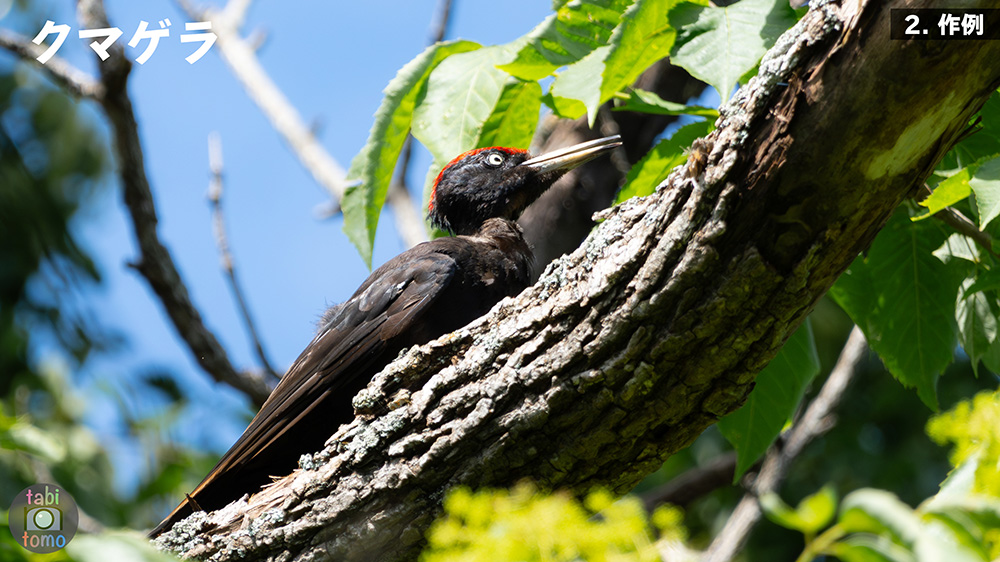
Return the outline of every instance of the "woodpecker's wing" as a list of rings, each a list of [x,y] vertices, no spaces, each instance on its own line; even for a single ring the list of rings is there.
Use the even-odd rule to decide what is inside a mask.
[[[219,463],[220,467],[231,457],[231,465],[237,465],[261,453],[291,425],[325,401],[326,397],[349,385],[387,346],[387,342],[408,329],[437,298],[453,279],[457,268],[456,262],[446,254],[433,253],[422,256],[419,261],[407,260],[407,267],[383,267],[374,272],[351,299],[334,307],[324,316],[324,326],[289,369],[242,436]]]
[[[210,488],[226,486],[227,474],[248,464],[266,464],[266,459],[254,459],[268,454],[270,446],[287,433],[323,429],[296,427],[297,423],[317,408],[350,408],[349,397],[342,396],[344,391],[365,383],[357,380],[380,359],[384,364],[393,358],[380,356],[401,344],[398,340],[435,303],[454,278],[459,266],[451,256],[434,250],[438,247],[431,243],[418,246],[392,259],[374,272],[348,301],[331,308],[325,315],[320,331],[288,370],[243,434],[207,476],[189,496],[198,501],[200,495],[207,497],[220,495]],[[150,535],[157,535],[187,512],[188,502],[186,498]],[[330,419],[348,418],[354,414],[350,412],[330,412]],[[251,490],[243,489],[228,502]],[[237,482],[229,484],[237,488],[241,485]],[[335,395],[339,400],[327,400]]]

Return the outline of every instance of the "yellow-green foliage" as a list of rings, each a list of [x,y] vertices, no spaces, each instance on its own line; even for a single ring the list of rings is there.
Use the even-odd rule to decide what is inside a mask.
[[[975,492],[1000,497],[1000,392],[982,392],[969,401],[960,402],[951,410],[931,419],[926,427],[930,437],[939,444],[954,443],[950,461],[956,467],[978,453],[974,488]]]
[[[464,487],[451,492],[444,503],[445,513],[428,532],[428,547],[422,555],[422,562],[533,561],[557,562],[581,560],[614,562],[659,560],[651,529],[640,501],[631,497],[618,501],[608,492],[594,492],[587,496],[582,505],[568,493],[541,494],[531,484],[520,484],[512,490],[489,490],[473,492]],[[682,515],[678,508],[659,508],[651,518],[666,540],[683,540]]]

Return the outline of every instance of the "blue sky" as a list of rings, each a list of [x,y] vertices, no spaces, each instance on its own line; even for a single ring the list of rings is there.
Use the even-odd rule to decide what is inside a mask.
[[[257,366],[220,268],[206,195],[208,182],[207,137],[212,130],[221,134],[225,165],[225,207],[230,242],[245,291],[270,358],[277,369],[284,370],[311,339],[315,323],[325,307],[348,297],[369,272],[342,232],[340,219],[318,221],[315,210],[327,200],[324,190],[313,181],[223,63],[215,46],[195,65],[184,60],[198,45],[179,42],[188,18],[169,0],[106,0],[110,22],[124,31],[119,43],[126,44],[141,21],[171,20],[171,33],[144,65],[134,65],[129,89],[139,122],[148,175],[156,198],[161,238],[171,251],[196,304],[238,368]],[[362,2],[254,2],[243,32],[264,31],[267,38],[258,54],[266,70],[307,121],[317,125],[319,140],[345,169],[365,141],[383,89],[399,68],[425,48],[438,0]],[[133,380],[140,372],[167,371],[178,375],[201,404],[173,436],[222,453],[240,433],[252,411],[238,394],[208,381],[178,338],[144,281],[124,264],[138,255],[115,179],[76,225],[88,250],[95,256],[105,279],[101,288],[82,295],[81,304],[94,312],[101,324],[127,337],[127,345],[119,352],[94,358],[75,379],[92,404],[89,420],[119,459],[137,452],[119,438],[112,394],[140,412],[152,405]],[[468,1],[455,3],[449,35],[488,44],[504,43],[526,33],[550,12],[550,3],[514,0],[498,10],[496,5]],[[58,54],[96,76],[96,61],[85,40],[77,39],[79,28],[71,2],[36,3],[35,13],[73,28]],[[387,214],[381,222],[373,259],[376,266],[404,249]],[[411,166],[410,185],[419,190],[430,161],[421,151]],[[5,16],[0,25],[33,37],[39,24]],[[137,482],[138,471],[124,466],[118,477],[125,491]],[[101,114],[86,101],[86,110],[107,133]],[[14,58],[2,51],[0,65],[9,66]],[[145,46],[124,49],[133,60]],[[35,350],[40,359],[51,356],[51,348]]]

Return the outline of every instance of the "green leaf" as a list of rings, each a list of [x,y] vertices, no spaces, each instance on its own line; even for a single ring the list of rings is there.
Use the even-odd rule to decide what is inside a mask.
[[[944,263],[931,253],[945,241],[946,234],[939,224],[931,222],[912,223],[903,210],[893,216],[876,238],[866,257],[859,257],[834,285],[829,293],[864,332],[869,343],[882,359],[890,373],[906,387],[915,387],[922,401],[933,409],[937,408],[936,385],[941,372],[951,363],[958,330],[954,311],[958,287],[965,275],[966,266],[957,259]]]
[[[809,319],[789,338],[778,354],[757,377],[755,386],[744,405],[720,420],[718,424],[719,430],[737,451],[738,459],[734,479],[734,483],[763,455],[792,416],[801,399],[806,386],[819,372],[820,366]]]
[[[1000,529],[1000,499],[994,496],[984,495],[978,495],[978,496],[966,498],[961,504],[961,509],[972,518],[979,527],[984,530],[991,530]],[[940,510],[943,512],[955,507],[944,504],[939,506]]]
[[[556,14],[548,17],[525,37],[526,43],[517,53],[516,58],[511,62],[500,65],[501,69],[513,76],[528,81],[536,81],[550,75],[558,68],[572,64],[584,58],[596,48],[606,45],[626,8],[631,4],[631,0],[584,0],[564,3],[556,8]]]
[[[483,47],[475,51],[453,55],[438,65],[431,74],[413,113],[413,135],[429,150],[436,160],[447,162],[459,154],[476,146],[484,125],[496,107],[507,81],[507,75],[495,67],[499,63],[509,59],[513,51],[513,45]]]
[[[948,526],[953,537],[965,547],[977,553],[981,560],[989,560],[988,554],[983,547],[983,533],[995,529],[1000,529],[1000,498],[984,495],[954,495],[944,496],[940,493],[923,504],[917,511],[925,515],[925,519],[933,518]]]
[[[862,534],[847,537],[831,545],[829,553],[844,562],[914,562],[914,556],[912,552],[894,542],[886,536],[878,536]]]
[[[708,7],[690,2],[680,3],[668,13],[669,24],[677,30],[677,37],[670,54],[673,63],[684,68],[691,74],[715,87],[723,100],[728,100],[737,81],[757,64],[763,55],[774,43],[780,34],[792,26],[796,21],[794,12],[786,0],[743,0],[733,5],[725,7]]]
[[[575,119],[587,112],[591,127],[596,116],[596,108],[601,104],[600,93],[600,78],[605,68],[605,60],[610,50],[610,45],[596,49],[578,62],[570,66],[558,75],[551,87],[546,100],[548,104],[558,116],[570,119]]]
[[[474,492],[462,487],[451,491],[444,499],[442,516],[431,525],[426,534],[427,545],[419,560],[426,562],[527,561],[568,561],[573,560],[644,561],[659,560],[658,544],[650,535],[651,526],[638,498],[627,498],[617,501],[611,492],[594,490],[581,502],[569,493],[544,494],[523,481],[511,490],[481,490]],[[677,543],[683,540],[684,532],[678,523],[682,515],[659,510],[658,522],[666,525],[661,536],[671,538]]]
[[[510,60],[520,44],[516,42],[506,45],[486,47],[478,50],[454,55],[442,62],[431,74],[413,113],[413,134],[432,154],[433,162],[425,181],[425,201],[429,196],[429,190],[439,171],[456,156],[477,146],[486,122],[493,114],[507,83],[508,77],[506,73],[498,69],[497,65]],[[537,115],[532,119],[537,121]]]
[[[958,324],[961,345],[969,357],[974,372],[978,377],[978,365],[980,361],[992,372],[1000,372],[1000,269],[986,270],[978,267],[975,277],[966,279],[963,283],[956,307],[956,320]]]
[[[534,135],[540,110],[542,92],[541,87],[537,82],[528,82],[517,80],[512,80],[507,82],[493,111],[483,126],[481,135],[477,143],[479,147],[498,146],[528,148]]]
[[[796,530],[800,530],[800,522],[794,510],[789,506],[774,492],[768,492],[760,496],[759,501],[760,506],[765,516],[773,522],[785,528]]]
[[[378,220],[399,154],[410,128],[418,95],[426,82],[433,69],[449,56],[478,49],[480,45],[467,41],[456,41],[432,45],[402,68],[384,90],[385,96],[375,115],[375,119],[366,144],[354,158],[347,175],[348,180],[358,182],[347,189],[341,204],[344,216],[344,231],[359,251],[366,264],[370,267],[373,243]]]
[[[9,427],[0,430],[0,442],[5,450],[18,451],[30,454],[47,463],[52,464],[63,461],[67,456],[68,451],[67,444],[57,433],[46,431],[26,421],[17,421]]]
[[[609,42],[611,49],[605,61],[606,65],[601,84],[601,97],[602,103],[620,90],[633,84],[640,74],[656,62],[668,56],[676,38],[676,32],[662,16],[677,4],[678,0],[636,0],[625,12],[619,25],[614,31]]]
[[[970,278],[964,281],[956,306],[956,319],[959,330],[959,340],[969,359],[974,371],[978,376],[978,365],[981,360],[993,372],[1000,365],[1000,331],[998,324],[998,314],[1000,310],[998,306],[998,294],[996,290],[973,290],[978,282]]]
[[[971,188],[969,184],[971,173],[968,168],[963,168],[939,183],[929,197],[918,203],[929,210],[926,214],[914,217],[914,221],[925,219],[944,209],[968,198],[971,194]]]
[[[1000,392],[983,391],[969,400],[960,402],[952,409],[929,420],[926,429],[928,436],[937,443],[942,444],[950,443],[954,445],[948,460],[955,466],[959,466],[975,456],[976,471],[973,489],[975,493],[1000,498],[1000,473],[997,469],[1000,464],[1000,435],[996,432],[1000,424]]]
[[[919,204],[929,209],[928,213],[913,218],[912,220],[922,220],[947,207],[957,204],[976,192],[976,200],[980,215],[980,229],[984,230],[1000,210],[1000,155],[992,154],[972,162],[960,169],[942,169],[940,165],[933,178],[940,178],[931,195]]]
[[[65,549],[75,562],[116,562],[123,561],[146,562],[170,562],[180,560],[166,552],[158,550],[143,534],[132,531],[104,531],[96,534],[90,534],[78,533],[67,545]]]
[[[912,548],[921,532],[920,519],[913,509],[901,501],[896,495],[886,491],[874,489],[859,489],[847,495],[841,505],[840,524],[846,532],[865,532],[877,534],[888,532],[903,545]]]
[[[952,233],[939,248],[937,248],[932,254],[944,263],[948,264],[958,260],[972,264],[976,264],[980,263],[979,251],[975,241],[964,235],[957,233]]]
[[[476,147],[501,146],[523,148],[529,147],[537,125],[542,93],[540,85],[536,82],[526,82],[511,78],[506,83],[498,101],[490,116],[483,125]],[[432,183],[445,162],[434,161],[428,172],[424,192],[424,208],[427,204]],[[433,229],[432,238],[443,236],[445,232]]]
[[[963,498],[968,496],[973,492],[975,483],[975,477],[981,454],[978,452],[973,454],[952,470],[941,484],[939,492],[928,502],[928,508],[932,509],[935,502],[943,501],[950,498]]]
[[[966,297],[975,292],[995,291],[1000,290],[1000,268],[995,267],[989,270],[981,269],[977,270],[974,283],[964,289],[963,296]]]
[[[581,116],[581,105],[587,111],[590,126],[594,124],[599,106],[611,98],[621,89],[632,84],[649,66],[668,55],[676,34],[662,16],[676,4],[677,0],[636,0],[622,15],[620,24],[615,28],[606,46],[599,47],[558,75],[551,89],[553,109],[563,116],[573,118]],[[569,100],[578,100],[581,104],[574,104]]]
[[[986,496],[981,496],[974,498],[968,498],[964,503],[951,506],[945,505],[941,506],[944,511],[938,516],[962,526],[967,532],[966,543],[973,548],[981,547],[983,542],[981,537],[985,534],[1000,529],[1000,500],[994,497]]]
[[[1000,213],[1000,157],[995,157],[978,165],[972,177],[968,182],[972,190],[975,194],[980,217],[979,225],[981,229],[985,229]]]
[[[794,510],[784,503],[777,494],[770,492],[761,496],[760,503],[762,509],[767,517],[774,522],[786,528],[797,530],[808,535],[812,535],[827,526],[832,520],[836,512],[837,502],[837,495],[831,486],[827,485],[817,492],[804,498]]]
[[[922,531],[919,535],[913,549],[918,561],[978,562],[988,562],[990,558],[983,547],[982,540],[968,532],[962,525],[951,525],[949,521],[938,518],[930,518],[924,522]]]
[[[691,115],[708,117],[714,119],[720,116],[717,109],[701,106],[690,106],[665,100],[653,92],[639,89],[634,89],[629,92],[629,97],[623,104],[612,109],[616,111],[633,111],[652,114],[667,115]]]
[[[684,163],[688,157],[686,151],[695,140],[708,134],[711,129],[711,124],[705,121],[689,124],[679,129],[668,139],[662,140],[637,163],[632,167],[628,174],[624,185],[619,192],[613,203],[617,204],[634,197],[641,197],[653,193],[655,189],[669,174],[675,167]]]
[[[826,485],[818,491],[804,498],[796,508],[796,512],[803,526],[801,530],[805,533],[816,533],[830,524],[836,514],[838,497],[832,485]]]

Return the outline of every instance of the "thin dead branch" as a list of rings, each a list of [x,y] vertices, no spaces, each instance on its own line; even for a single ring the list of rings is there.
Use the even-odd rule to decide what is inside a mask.
[[[231,0],[223,10],[199,9],[184,0],[178,0],[178,5],[194,19],[212,22],[212,30],[217,36],[216,45],[223,60],[230,68],[250,97],[265,115],[303,165],[339,205],[347,186],[346,171],[319,142],[301,115],[268,74],[258,59],[253,44],[239,34],[250,0]],[[387,199],[400,225],[399,231],[408,245],[414,245],[426,239],[424,228],[414,229],[411,224],[424,224],[408,195],[395,194]]]
[[[279,376],[268,360],[237,276],[225,226],[225,219],[221,202],[223,190],[223,163],[221,138],[216,132],[208,137],[209,166],[211,174],[208,195],[213,217],[213,229],[220,255],[220,262],[227,279],[229,287],[240,313],[248,338],[261,366],[273,380],[277,380]]]
[[[110,48],[111,58],[98,64],[104,93],[98,100],[110,123],[122,192],[139,250],[139,259],[131,265],[147,280],[177,331],[201,367],[213,378],[244,392],[257,404],[262,404],[270,392],[270,383],[261,376],[236,370],[215,335],[205,326],[200,313],[194,305],[169,251],[161,241],[157,230],[158,218],[147,174],[136,119],[127,87],[131,64],[124,54],[122,47],[117,43]],[[91,29],[109,27],[102,0],[80,0],[77,5],[78,19],[83,27]]]
[[[30,40],[8,30],[0,29],[0,46],[20,57],[23,61],[32,64],[41,70],[69,94],[75,97],[99,100],[104,96],[104,86],[92,77],[72,65],[64,59],[55,55],[44,64],[38,62],[37,57],[46,50],[44,46],[36,45]]]
[[[833,413],[839,404],[847,388],[856,375],[867,350],[867,343],[861,329],[855,326],[843,348],[836,364],[817,396],[810,404],[802,417],[789,432],[781,447],[772,447],[767,454],[759,474],[748,492],[741,500],[723,528],[713,541],[706,555],[705,562],[725,562],[732,559],[743,547],[750,533],[762,514],[758,499],[764,493],[776,491],[786,475],[793,461],[812,440],[830,430],[835,423]]]

